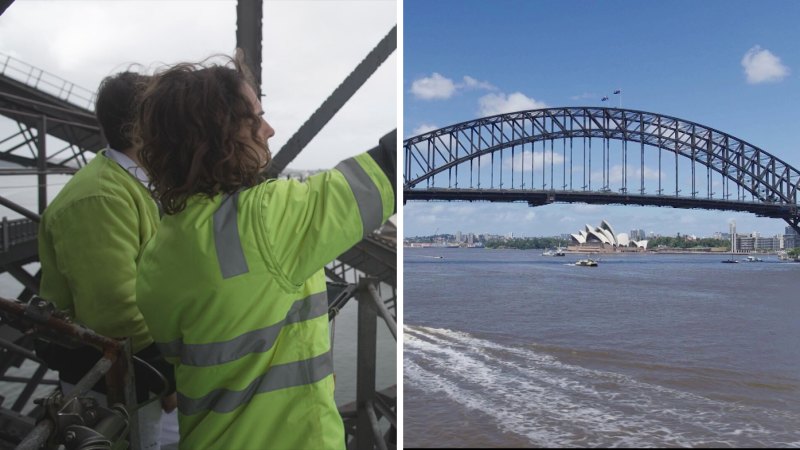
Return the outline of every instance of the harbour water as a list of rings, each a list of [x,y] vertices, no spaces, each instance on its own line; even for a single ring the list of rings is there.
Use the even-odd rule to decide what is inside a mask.
[[[500,446],[507,447],[558,446],[659,447],[670,446],[721,447],[800,447],[800,263],[780,263],[774,255],[759,263],[721,264],[726,255],[603,255],[597,268],[570,265],[586,255],[544,257],[537,251],[465,249],[404,249],[404,444],[408,446]]]

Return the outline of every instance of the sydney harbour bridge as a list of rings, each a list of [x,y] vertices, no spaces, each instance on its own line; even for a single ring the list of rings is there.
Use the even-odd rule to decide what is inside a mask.
[[[523,202],[536,206],[557,202],[654,206],[696,209],[741,211],[783,220],[800,234],[800,209],[798,203],[800,172],[775,155],[731,134],[687,120],[650,112],[617,108],[583,107],[564,107],[522,111],[475,119],[428,132],[404,140],[404,200]]]

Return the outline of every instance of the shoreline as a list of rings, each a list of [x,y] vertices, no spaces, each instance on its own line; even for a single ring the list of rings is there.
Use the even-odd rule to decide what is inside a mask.
[[[611,255],[634,254],[632,255],[682,254],[715,255],[728,255],[733,256],[740,255],[744,256],[751,255],[778,256],[780,254],[774,251],[770,252],[739,252],[735,253],[728,251],[704,250],[690,250],[684,249],[673,248],[666,249],[639,251],[603,251],[595,249],[579,250],[563,250],[565,254],[570,255],[592,254]],[[487,250],[512,250],[541,252],[547,249],[521,249],[510,247],[500,247],[496,248],[480,247],[428,247],[404,246],[403,249],[435,249],[440,250],[445,249],[449,250],[462,248],[478,250],[482,249]]]

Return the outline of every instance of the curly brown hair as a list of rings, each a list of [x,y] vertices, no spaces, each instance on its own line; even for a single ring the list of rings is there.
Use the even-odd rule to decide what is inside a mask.
[[[135,143],[140,149],[140,160],[150,178],[150,188],[166,214],[176,214],[185,208],[188,198],[198,194],[213,197],[220,193],[232,193],[260,182],[264,160],[261,155],[268,144],[257,134],[261,120],[243,91],[245,85],[253,86],[252,77],[242,63],[229,57],[227,64],[180,63],[154,75],[141,94],[134,129]],[[249,129],[249,138],[243,131]],[[267,149],[267,164],[270,157]]]

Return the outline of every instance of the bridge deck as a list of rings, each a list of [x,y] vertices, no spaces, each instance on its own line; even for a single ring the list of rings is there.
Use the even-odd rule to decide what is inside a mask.
[[[769,204],[761,202],[746,202],[715,199],[683,197],[664,195],[643,195],[627,193],[607,192],[531,190],[474,189],[428,188],[430,189],[407,189],[403,190],[404,200],[422,200],[512,202],[527,202],[531,206],[537,206],[560,202],[567,203],[612,204],[650,206],[665,206],[686,209],[707,209],[749,212],[765,217],[775,218],[800,217],[797,206],[782,204]]]

